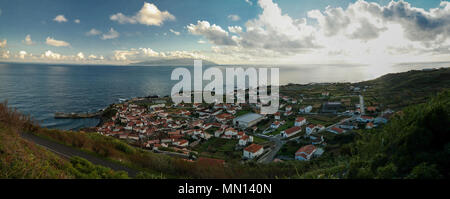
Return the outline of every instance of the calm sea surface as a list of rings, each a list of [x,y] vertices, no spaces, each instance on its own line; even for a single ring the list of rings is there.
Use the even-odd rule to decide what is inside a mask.
[[[42,64],[14,64],[0,63],[0,101],[8,100],[9,106],[14,107],[23,113],[29,114],[44,127],[63,129],[76,129],[89,126],[94,126],[98,123],[98,119],[71,119],[57,120],[53,118],[55,112],[89,112],[101,109],[112,103],[117,102],[119,98],[127,98],[152,95],[169,95],[173,85],[178,82],[170,80],[171,73],[176,67],[163,66],[157,67],[135,66],[64,65]],[[449,67],[449,63],[435,63],[431,64],[410,64],[398,65],[381,68],[354,65],[350,66],[338,65],[334,66],[328,65],[309,65],[280,67],[280,84],[295,83],[326,82],[355,82],[372,79],[387,73],[409,71],[407,70],[437,67]]]

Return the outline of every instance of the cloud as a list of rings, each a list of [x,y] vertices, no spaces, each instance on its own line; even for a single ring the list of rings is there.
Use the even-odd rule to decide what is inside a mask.
[[[228,15],[228,19],[232,20],[233,21],[239,21],[240,19],[241,18],[237,15],[233,14],[232,15]]]
[[[63,58],[63,56],[61,54],[57,53],[53,53],[52,51],[48,50],[42,54],[41,57],[41,58],[51,60],[59,60]]]
[[[261,0],[257,2],[263,11],[256,19],[248,21],[245,26],[247,31],[241,34],[242,39],[241,41],[241,45],[246,48],[261,48],[270,50],[283,51],[286,53],[300,51],[311,48],[317,48],[318,46],[315,41],[315,29],[306,23],[306,19],[293,19],[286,14],[282,14],[282,12],[278,5],[269,0]]]
[[[22,50],[22,51],[19,52],[19,58],[21,59],[25,59],[25,57],[27,54],[27,52]]]
[[[82,52],[78,52],[80,53],[77,53],[76,58],[79,60],[84,60],[85,58],[84,54]]]
[[[74,22],[78,24],[80,23],[80,20],[79,19],[75,19]]]
[[[170,29],[170,33],[171,32],[176,35],[178,35],[176,36],[180,35],[180,32],[175,31],[172,29]]]
[[[5,59],[9,59],[10,57],[10,51],[8,50],[4,51],[2,51],[1,56],[1,58]]]
[[[86,32],[86,35],[89,36],[93,36],[101,34],[102,32],[94,28],[93,27],[90,31]]]
[[[139,52],[135,50],[118,50],[114,51],[114,59],[117,61],[127,61],[130,56],[133,56],[139,54]]]
[[[56,39],[49,37],[47,37],[46,40],[46,44],[49,45],[53,46],[60,47],[70,46],[70,43],[66,42],[67,41],[57,40]]]
[[[99,56],[92,54],[88,56],[88,59],[91,60],[101,61],[105,59],[102,55]]]
[[[111,39],[115,39],[115,38],[119,37],[120,34],[112,28],[111,27],[109,32],[102,35],[101,38],[103,40]]]
[[[205,37],[212,43],[218,45],[237,45],[237,42],[230,37],[228,32],[224,30],[219,26],[215,24],[211,25],[208,21],[197,21],[197,24],[191,24],[187,26],[188,31],[192,34],[195,35],[201,35]]]
[[[34,43],[31,39],[31,38],[30,34],[27,34],[25,38],[22,42],[26,44],[27,45],[33,45]]]
[[[57,15],[53,20],[59,23],[66,22],[68,21],[65,17],[64,15]]]
[[[127,16],[121,13],[118,13],[110,16],[110,20],[119,22],[119,23],[123,24],[128,23],[135,24],[137,23],[149,26],[160,26],[167,20],[175,20],[175,17],[167,11],[162,11],[162,12],[153,4],[145,2],[143,6],[140,11],[139,11],[133,16]]]
[[[250,0],[246,0],[244,1],[250,5],[253,5],[253,2]]]
[[[142,61],[150,59],[155,59],[155,58],[159,59],[182,58],[205,59],[207,57],[199,52],[193,51],[176,51],[158,52],[150,48],[141,48],[137,49],[131,48],[133,49],[125,50],[118,50],[114,51],[114,60],[119,61],[126,61],[130,62],[137,61]]]
[[[229,32],[236,33],[242,33],[242,27],[238,26],[229,26],[228,28]]]
[[[198,40],[197,43],[201,44],[205,44],[206,42],[203,40]]]
[[[0,48],[5,48],[7,44],[7,40],[5,39],[2,41],[0,41]]]
[[[317,20],[319,24],[319,28],[324,32],[325,36],[334,36],[341,33],[346,35],[350,38],[368,40],[378,38],[381,33],[387,30],[389,24],[396,24],[401,26],[406,37],[412,41],[436,41],[436,39],[441,39],[450,37],[450,3],[445,1],[441,2],[440,7],[431,9],[429,11],[419,8],[412,7],[409,3],[402,0],[398,1],[391,1],[387,6],[382,6],[376,3],[370,3],[362,0],[351,4],[345,9],[340,7],[336,8],[327,7],[323,13],[317,10],[311,11],[308,14],[309,17]]]

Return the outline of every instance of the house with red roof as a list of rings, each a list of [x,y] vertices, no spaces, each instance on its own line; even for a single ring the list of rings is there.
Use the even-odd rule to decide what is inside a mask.
[[[301,127],[299,126],[295,126],[293,127],[292,127],[281,132],[280,135],[285,138],[291,137],[295,135],[300,132],[301,132]]]
[[[232,128],[227,128],[225,131],[225,135],[234,136],[238,134],[238,131],[236,129]]]
[[[317,149],[314,145],[307,145],[298,149],[296,153],[295,154],[295,159],[297,160],[306,161],[304,160],[309,160],[314,153]]]
[[[332,133],[339,134],[341,134],[347,132],[343,129],[337,127],[333,127],[328,130],[328,131]]]
[[[363,115],[357,118],[358,123],[359,122],[363,122],[365,123],[374,121],[374,118],[370,116],[367,116]]]
[[[274,129],[276,129],[280,127],[281,123],[280,121],[276,121],[272,123],[270,127]]]
[[[241,146],[244,146],[248,144],[249,143],[253,142],[253,136],[243,135],[245,136],[242,136],[239,140],[238,144]]]
[[[251,144],[251,145],[245,148],[244,147],[243,153],[243,157],[248,159],[252,159],[256,157],[257,157],[262,154],[264,150],[263,147],[263,146],[256,144]]]
[[[302,117],[297,117],[295,121],[295,124],[293,125],[297,126],[301,126],[305,124],[306,124],[306,118]]]
[[[274,115],[274,117],[276,120],[280,120],[281,113],[280,112],[276,112]]]

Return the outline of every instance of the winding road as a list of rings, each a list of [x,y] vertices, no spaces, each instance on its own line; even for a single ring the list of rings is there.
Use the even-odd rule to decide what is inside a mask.
[[[112,162],[95,156],[81,151],[50,140],[45,139],[30,133],[20,133],[20,136],[24,139],[34,143],[45,148],[54,153],[65,158],[69,159],[72,157],[77,156],[85,159],[94,164],[99,165],[110,168],[116,171],[123,171],[127,172],[130,177],[134,177],[137,175],[138,171],[117,163]]]

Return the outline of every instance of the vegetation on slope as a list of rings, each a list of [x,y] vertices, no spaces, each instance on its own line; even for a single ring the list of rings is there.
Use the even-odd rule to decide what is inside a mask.
[[[0,178],[51,178],[63,179],[68,178],[127,178],[126,174],[122,172],[116,172],[101,166],[95,165],[84,159],[77,157],[67,160],[63,159],[49,151],[30,142],[23,139],[19,136],[19,132],[33,128],[33,124],[28,117],[24,117],[16,111],[8,108],[6,102],[0,105]]]
[[[426,178],[433,179],[446,178],[450,177],[450,130],[450,91],[445,91],[426,103],[416,105],[406,108],[398,114],[382,129],[375,129],[365,132],[359,136],[350,144],[345,147],[341,147],[341,159],[336,161],[334,166],[328,168],[324,167],[314,170],[309,171],[299,177],[306,178],[337,177],[346,178],[377,178],[381,179],[404,178]],[[344,151],[347,151],[347,156]]]
[[[427,71],[421,71],[413,70],[408,72],[388,74],[376,79],[359,83],[356,85],[364,86],[368,86],[372,87],[363,95],[368,98],[372,97],[390,108],[395,109],[403,108],[410,105],[421,103],[425,103],[432,96],[434,96],[445,89],[450,89],[450,68],[443,68]]]

